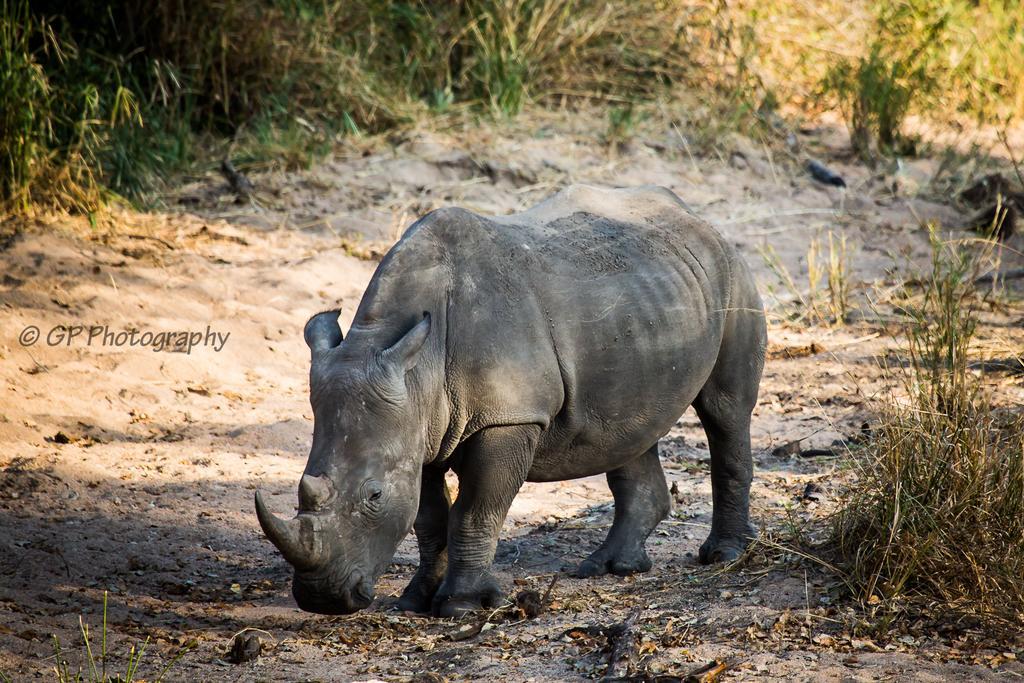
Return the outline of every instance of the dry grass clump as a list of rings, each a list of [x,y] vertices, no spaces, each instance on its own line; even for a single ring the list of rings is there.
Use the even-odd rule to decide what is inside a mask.
[[[1024,38],[1024,25],[1018,0],[872,0],[867,3],[873,18],[865,34],[869,39],[856,54],[833,59],[820,87],[824,98],[837,104],[847,118],[854,150],[869,161],[879,154],[913,154],[917,141],[903,130],[904,119],[912,112],[939,123],[968,120],[994,123],[1021,116],[1024,110],[1021,92],[1024,82],[1020,59]]]
[[[751,45],[749,67],[777,102],[805,111],[840,110],[846,118],[857,153],[869,160],[888,154],[913,154],[916,141],[902,129],[907,115],[915,114],[932,123],[998,123],[1024,116],[1024,64],[1020,58],[1024,44],[1024,27],[1019,0],[861,0],[853,3],[836,0],[738,0],[729,5],[738,31],[749,33]]]
[[[780,310],[786,311],[786,317],[793,321],[801,321],[809,325],[841,326],[845,323],[855,306],[850,272],[851,268],[846,235],[837,236],[830,230],[827,235],[827,252],[822,236],[811,238],[806,255],[807,273],[807,288],[799,287],[797,279],[784,264],[778,254],[770,244],[764,244],[759,249],[765,264],[776,277],[784,292],[792,300],[781,305]],[[775,296],[774,288],[769,286],[768,293]]]
[[[981,378],[968,369],[968,352],[977,323],[978,294],[973,283],[981,260],[967,251],[937,241],[933,234],[932,271],[920,279],[923,290],[903,305],[907,313],[908,360],[900,371],[906,396],[885,401],[871,447],[857,465],[858,478],[838,515],[834,538],[854,583],[868,602],[884,601],[891,606],[918,599],[1017,628],[1024,624],[1024,416],[993,408]]]
[[[127,655],[124,672],[108,673],[108,668],[113,668],[113,653],[108,651],[107,592],[104,590],[101,628],[98,653],[93,651],[93,642],[88,625],[79,617],[80,633],[82,637],[83,652],[77,669],[72,669],[71,665],[65,658],[66,653],[56,635],[52,635],[54,648],[54,663],[53,670],[58,683],[83,683],[88,680],[94,683],[145,683],[145,679],[138,678],[139,669],[151,640],[148,636],[141,644],[131,644]],[[164,680],[166,676],[195,645],[195,640],[180,648],[156,676],[153,680],[158,683]]]

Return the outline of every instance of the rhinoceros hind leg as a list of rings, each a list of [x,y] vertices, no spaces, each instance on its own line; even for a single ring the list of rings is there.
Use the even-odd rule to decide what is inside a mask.
[[[700,548],[698,558],[701,564],[733,561],[739,557],[756,534],[749,520],[749,494],[752,478],[752,464],[749,431],[749,416],[740,416],[724,424],[712,418],[706,409],[698,408],[698,413],[705,427],[711,455],[711,471],[713,506],[711,532]]]
[[[430,613],[433,598],[442,582],[447,568],[447,545],[448,523],[451,500],[442,469],[429,466],[423,469],[419,507],[414,525],[420,557],[418,569],[396,604],[399,610],[420,613]]]
[[[749,519],[749,495],[752,478],[752,464],[750,434],[750,418],[756,401],[763,364],[766,339],[764,318],[755,294],[750,294],[750,301],[740,303],[738,308],[730,314],[717,364],[694,404],[707,437],[710,451],[713,506],[711,533],[699,550],[699,561],[704,564],[733,560],[739,557],[755,535]]]
[[[659,458],[657,443],[642,455],[626,465],[607,473],[607,479],[615,501],[615,512],[612,527],[604,543],[599,548],[580,564],[576,571],[577,576],[583,578],[598,576],[608,573],[622,576],[649,571],[652,564],[644,548],[645,541],[660,521],[668,515],[670,508],[669,492]]]

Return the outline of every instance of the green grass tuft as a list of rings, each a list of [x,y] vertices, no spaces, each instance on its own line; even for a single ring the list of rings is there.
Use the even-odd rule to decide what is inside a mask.
[[[59,683],[132,683],[138,679],[140,666],[150,641],[148,637],[141,645],[132,643],[128,652],[124,672],[108,674],[109,657],[108,644],[107,595],[104,591],[99,657],[93,651],[93,644],[88,625],[80,617],[79,622],[85,656],[80,666],[74,670],[66,659],[58,638],[53,636],[55,661],[54,672]],[[153,681],[159,683],[191,648],[193,644],[187,644],[180,649],[156,675]]]

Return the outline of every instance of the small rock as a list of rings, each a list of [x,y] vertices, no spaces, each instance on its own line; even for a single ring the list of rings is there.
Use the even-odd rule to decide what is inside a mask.
[[[825,493],[821,487],[814,482],[809,482],[805,487],[801,497],[802,500],[820,502],[826,499]]]
[[[838,174],[815,160],[809,160],[807,164],[807,169],[812,178],[824,184],[846,188],[846,181]]]
[[[262,640],[258,634],[242,632],[236,635],[233,639],[225,658],[228,661],[235,664],[239,664],[255,660],[261,653],[263,648],[263,644]]]
[[[58,431],[57,433],[47,439],[45,439],[53,443],[62,444],[71,444],[76,442],[77,438],[70,436],[62,431]]]
[[[771,452],[774,457],[787,457],[800,455],[802,451],[801,442],[798,438],[798,440],[791,441],[775,448]]]

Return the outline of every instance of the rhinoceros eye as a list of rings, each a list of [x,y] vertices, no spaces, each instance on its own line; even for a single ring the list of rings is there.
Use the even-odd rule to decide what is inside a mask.
[[[372,509],[378,508],[381,503],[383,498],[383,487],[377,482],[371,481],[366,484],[365,493],[365,497],[366,505]]]

